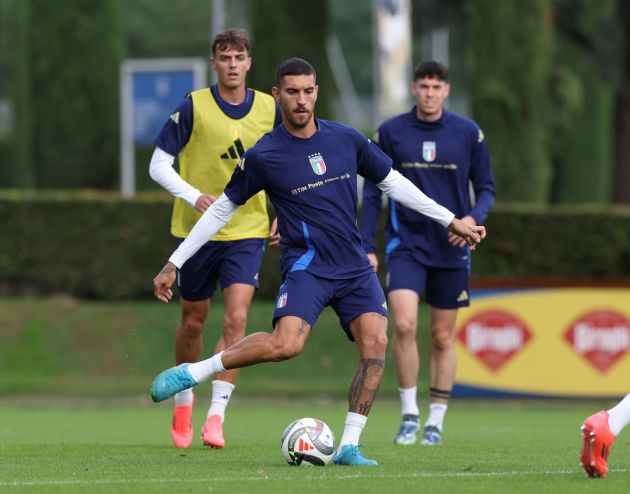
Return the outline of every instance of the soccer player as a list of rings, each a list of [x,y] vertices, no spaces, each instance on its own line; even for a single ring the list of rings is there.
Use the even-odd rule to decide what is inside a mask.
[[[456,369],[455,326],[458,307],[469,306],[470,249],[465,241],[390,196],[388,221],[385,229],[388,301],[394,318],[393,353],[398,381],[402,420],[394,441],[400,445],[416,444],[420,424],[417,400],[417,386],[420,363],[417,343],[418,305],[422,295],[431,307],[430,322],[431,344],[429,413],[425,425],[422,444],[441,445],[444,418],[454,381]],[[393,167],[433,199],[455,213],[465,223],[471,226],[482,224],[494,200],[495,192],[487,146],[482,132],[475,122],[444,109],[443,104],[450,91],[447,67],[430,60],[416,67],[411,89],[417,103],[410,111],[387,120],[379,127],[374,140],[393,161]],[[374,269],[379,269],[374,238],[381,205],[381,189],[366,181],[363,194],[362,227],[363,242]],[[472,207],[469,183],[474,191],[476,204]]]
[[[348,338],[356,343],[359,353],[359,362],[349,390],[349,410],[339,448],[334,456],[334,463],[353,465],[377,465],[376,461],[364,458],[359,449],[359,437],[365,425],[382,377],[387,339],[387,314],[385,297],[362,246],[356,221],[357,173],[376,183],[399,201],[428,215],[475,246],[486,234],[483,226],[469,226],[427,197],[391,167],[391,159],[355,129],[329,121],[314,119],[314,108],[318,93],[315,71],[306,60],[293,58],[279,64],[272,93],[282,111],[282,124],[266,135],[245,153],[223,193],[203,215],[154,280],[154,294],[165,303],[171,298],[176,269],[181,268],[200,246],[227,222],[238,208],[261,190],[266,191],[277,212],[280,233],[282,282],[277,295],[271,333],[259,332],[252,334],[206,360],[169,369],[157,376],[152,387],[152,400],[161,401],[183,389],[189,388],[218,373],[267,361],[280,361],[292,358],[301,352],[322,310],[329,305],[334,309]]]
[[[245,79],[251,63],[249,34],[245,30],[230,29],[215,35],[210,61],[218,80],[216,84],[189,94],[170,117],[155,142],[156,146],[150,165],[150,176],[175,197],[170,232],[179,239],[185,238],[199,217],[219,196],[230,178],[238,160],[248,148],[280,122],[280,112],[271,96],[246,87]],[[212,296],[219,281],[224,297],[223,331],[216,347],[217,352],[244,338],[248,310],[255,290],[258,286],[258,273],[269,228],[265,194],[261,191],[240,209],[230,224],[211,237],[179,272],[178,283],[181,299],[181,319],[175,334],[175,359],[177,364],[198,361],[202,348],[202,336]],[[222,449],[225,444],[222,428],[226,409],[236,382],[238,368],[216,375],[212,385],[212,401],[201,433],[204,445]],[[194,398],[192,390],[184,390],[175,396],[175,406],[171,429],[172,441],[177,448],[188,448],[192,441],[192,411]],[[179,174],[172,168],[176,155],[179,159]]]
[[[630,422],[630,394],[628,394],[614,407],[607,411],[603,410],[587,418],[581,428],[583,440],[581,455],[581,463],[589,477],[606,477],[608,468],[607,462],[611,447],[617,436]]]

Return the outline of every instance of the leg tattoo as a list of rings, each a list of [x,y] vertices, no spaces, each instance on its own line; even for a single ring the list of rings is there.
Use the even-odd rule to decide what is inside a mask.
[[[349,397],[350,411],[356,413],[367,416],[370,410],[380,385],[384,367],[384,360],[376,359],[361,359],[352,381],[349,392]]]

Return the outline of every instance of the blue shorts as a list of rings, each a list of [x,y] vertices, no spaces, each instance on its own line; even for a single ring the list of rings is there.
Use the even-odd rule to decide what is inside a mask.
[[[349,330],[350,322],[364,313],[375,312],[387,317],[387,312],[385,296],[375,273],[370,272],[352,279],[335,279],[321,278],[306,271],[301,270],[289,272],[284,282],[279,288],[272,323],[273,327],[279,317],[290,316],[299,317],[314,326],[320,314],[326,306],[331,306],[339,318],[342,327],[350,340],[355,341]]]
[[[204,245],[177,272],[177,283],[181,298],[188,301],[197,301],[211,299],[219,281],[223,289],[235,283],[241,283],[251,285],[258,289],[258,273],[265,248],[265,239],[245,239],[234,241],[210,241]]]
[[[390,256],[387,262],[386,292],[390,292],[397,289],[407,289],[415,291],[420,296],[424,295],[428,304],[434,307],[442,309],[453,309],[470,305],[469,295],[470,271],[468,267],[450,269],[427,266],[404,256]]]

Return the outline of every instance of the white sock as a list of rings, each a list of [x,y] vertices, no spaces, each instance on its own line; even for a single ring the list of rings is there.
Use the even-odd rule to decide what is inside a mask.
[[[612,433],[617,437],[623,428],[630,423],[630,394],[628,394],[614,407],[608,411],[609,417],[609,427]]]
[[[351,412],[348,412],[346,417],[344,431],[340,442],[338,448],[339,449],[343,446],[348,444],[353,445],[358,445],[359,443],[360,436],[366,424],[367,416]]]
[[[212,384],[212,397],[211,404],[207,416],[216,415],[220,415],[222,424],[224,421],[225,411],[235,386],[233,384],[226,381],[218,380],[214,380]]]
[[[184,405],[188,406],[193,404],[194,396],[192,388],[187,389],[182,391],[174,395],[175,405]]]
[[[221,352],[208,359],[195,363],[189,364],[188,370],[193,378],[198,383],[203,382],[215,374],[225,372],[225,369],[221,361],[222,352]]]
[[[425,426],[433,426],[437,427],[441,432],[443,427],[444,416],[448,407],[448,404],[436,403],[432,403],[429,407],[429,415],[425,424]]]
[[[417,405],[417,387],[414,387],[408,388],[400,388],[398,389],[401,402],[401,415],[405,415],[409,414],[419,416],[419,409]]]

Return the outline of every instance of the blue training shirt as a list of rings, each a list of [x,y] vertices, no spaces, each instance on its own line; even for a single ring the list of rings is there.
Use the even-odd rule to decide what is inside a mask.
[[[389,119],[380,126],[374,139],[385,153],[392,158],[394,168],[411,181],[428,196],[454,213],[458,219],[469,214],[482,225],[494,201],[495,189],[487,145],[481,130],[474,121],[444,110],[442,117],[433,123],[418,120],[415,106],[411,111]],[[469,247],[455,247],[447,241],[447,230],[427,217],[389,199],[388,219],[385,233],[386,255],[404,250],[420,262],[429,266],[447,268],[466,267],[469,262]],[[381,191],[373,184],[366,181],[363,194],[362,230],[363,241],[367,252],[376,252],[375,236],[381,205]],[[469,180],[475,193],[475,206],[470,205]]]
[[[330,121],[316,119],[317,132],[309,138],[301,138],[290,135],[282,124],[262,137],[256,145],[246,151],[224,191],[227,197],[240,206],[259,191],[265,190],[276,211],[281,239],[281,269],[283,279],[289,271],[304,270],[321,277],[333,279],[347,279],[366,273],[372,269],[362,244],[357,225],[357,173],[376,183],[381,182],[391,170],[391,159],[368,139],[353,128]]]

